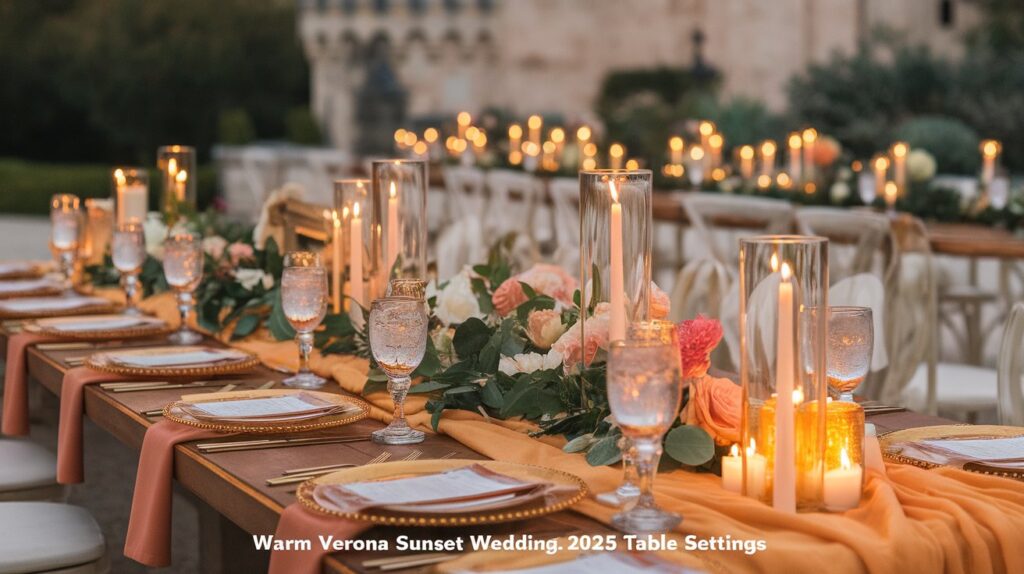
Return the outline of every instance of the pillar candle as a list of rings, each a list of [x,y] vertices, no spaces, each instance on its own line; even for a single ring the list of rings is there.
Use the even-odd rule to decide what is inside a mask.
[[[887,158],[883,156],[878,156],[872,163],[875,179],[875,184],[876,196],[884,196],[887,178],[887,173],[889,162]]]
[[[890,212],[894,212],[899,190],[894,181],[887,181],[884,186],[884,197],[887,207]]]
[[[789,175],[791,182],[796,183],[802,180],[802,167],[801,156],[802,140],[799,134],[793,133],[788,137],[789,157]]]
[[[817,134],[816,130],[812,128],[804,129],[802,136],[803,138],[803,173],[805,180],[810,181],[814,180],[815,176],[814,160],[814,156]]]
[[[981,145],[983,159],[983,163],[981,179],[984,186],[987,187],[991,184],[995,176],[996,160],[999,153],[999,143],[994,140],[984,140]]]
[[[824,478],[823,498],[826,508],[838,511],[856,508],[860,502],[862,489],[863,469],[861,465],[852,463],[845,447],[841,450],[841,464],[840,468],[826,471]]]
[[[400,236],[399,232],[398,209],[398,195],[396,183],[393,180],[390,184],[388,202],[387,229],[387,243],[385,264],[387,265],[387,276],[390,276],[398,258],[400,252],[399,247]]]
[[[794,355],[794,324],[793,320],[794,304],[794,287],[792,282],[790,265],[786,262],[782,262],[780,268],[780,279],[778,293],[777,329],[776,346],[776,385],[775,434],[773,496],[773,505],[777,510],[793,513],[796,509],[796,474],[793,389],[795,380]]]
[[[350,228],[350,274],[349,281],[350,297],[361,306],[365,306],[364,296],[363,261],[363,238],[362,221],[360,215],[360,203],[354,202],[352,210],[352,216]]]
[[[188,176],[187,170],[180,170],[175,177],[175,192],[176,198],[179,203],[184,202],[186,198],[186,188]]]
[[[539,147],[541,144],[541,133],[543,122],[542,118],[538,115],[533,115],[528,118],[528,130],[529,128],[528,136],[530,141]]]
[[[609,179],[609,187],[612,201],[610,216],[610,287],[610,309],[609,341],[624,340],[626,331],[623,260],[622,249],[622,214],[619,194],[614,181]]]
[[[764,496],[767,477],[767,460],[765,456],[757,452],[756,441],[751,437],[750,444],[746,449],[746,462],[747,466],[746,481],[747,479],[745,495],[760,499]]]
[[[775,168],[776,145],[774,141],[768,140],[761,143],[761,175],[770,177],[773,175]]]
[[[910,147],[904,142],[895,142],[892,147],[893,164],[894,180],[898,190],[902,191],[906,189],[906,158]]]
[[[332,293],[333,313],[338,314],[341,310],[341,297],[342,285],[341,286],[342,250],[341,221],[336,210],[331,212],[333,225],[332,244],[333,251],[332,256]]]
[[[724,139],[722,135],[717,133],[715,133],[708,137],[708,141],[710,148],[710,164],[711,170],[722,166],[722,152],[724,145]]]
[[[738,445],[733,444],[730,450],[730,454],[721,458],[722,480],[723,489],[733,492],[740,493],[742,490],[742,459],[739,455]]]
[[[754,147],[747,145],[740,147],[740,172],[743,179],[748,180],[753,177],[754,165]]]
[[[684,141],[682,137],[674,136],[669,141],[669,150],[670,164],[675,165],[681,165],[683,162]]]

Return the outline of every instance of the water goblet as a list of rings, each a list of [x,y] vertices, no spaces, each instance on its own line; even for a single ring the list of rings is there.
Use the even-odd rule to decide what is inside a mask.
[[[168,337],[171,342],[181,345],[195,344],[202,340],[202,335],[189,329],[187,319],[190,311],[194,304],[192,293],[197,289],[203,274],[204,255],[199,236],[189,233],[182,232],[173,235],[165,241],[163,267],[167,282],[177,295],[179,312],[181,317],[179,329]]]
[[[138,277],[146,258],[145,240],[141,223],[125,223],[117,226],[114,232],[112,242],[112,262],[121,275],[122,284],[125,292],[126,306],[124,313],[130,315],[141,315],[136,304],[136,297],[138,285]]]
[[[839,396],[840,401],[853,402],[853,392],[865,379],[869,371],[873,350],[873,320],[872,311],[869,307],[835,306],[828,309],[827,383]]]
[[[51,197],[51,233],[50,242],[51,250],[57,259],[64,279],[65,291],[72,291],[76,256],[78,251],[81,222],[80,200],[77,196],[69,194],[58,194]]]
[[[394,403],[393,420],[387,427],[373,432],[371,437],[374,442],[384,444],[409,444],[422,442],[425,437],[424,433],[409,427],[404,415],[404,402],[411,383],[410,375],[421,362],[425,353],[429,319],[424,301],[420,299],[396,296],[377,299],[372,302],[369,317],[369,343],[375,360],[388,378],[388,389]]]
[[[662,437],[672,424],[678,414],[681,400],[682,384],[678,346],[657,340],[627,340],[615,342],[610,346],[607,367],[607,386],[610,409],[625,436],[633,441],[640,493],[635,506],[614,516],[611,523],[621,530],[634,534],[663,532],[676,526],[682,520],[679,515],[658,509],[653,496],[653,482],[662,450]]]
[[[281,287],[282,305],[285,316],[297,333],[296,337],[300,354],[300,366],[295,375],[282,381],[287,386],[308,389],[318,389],[326,383],[325,379],[313,373],[309,367],[309,356],[312,350],[314,339],[313,332],[321,324],[327,313],[328,299],[327,271],[320,263],[319,256],[315,253],[302,251],[289,253],[285,256]]]

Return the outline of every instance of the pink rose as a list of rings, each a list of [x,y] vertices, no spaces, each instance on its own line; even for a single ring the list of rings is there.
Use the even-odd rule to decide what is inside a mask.
[[[689,399],[680,416],[681,421],[689,425],[696,425],[707,431],[720,446],[738,442],[740,438],[742,389],[730,380],[705,376],[693,382],[689,388]]]
[[[548,264],[536,264],[528,270],[507,279],[495,291],[492,297],[492,303],[500,316],[506,316],[528,299],[520,283],[528,284],[538,295],[546,295],[565,305],[571,305],[573,294],[577,286],[577,282],[572,276],[559,266]]]
[[[710,365],[710,354],[717,346],[723,335],[723,330],[719,321],[698,315],[695,319],[684,321],[676,326],[683,373],[683,378],[693,378],[705,376]]]
[[[528,337],[533,344],[540,349],[549,349],[561,336],[566,330],[561,319],[561,313],[552,309],[550,310],[535,310],[530,312],[528,316],[526,331]]]
[[[205,253],[206,253],[215,260],[219,260],[222,256],[228,244],[224,238],[219,236],[210,236],[202,240],[202,247]]]
[[[234,242],[227,247],[232,264],[235,265],[244,260],[253,258],[254,254],[253,248],[251,245],[239,242]]]
[[[570,328],[552,345],[552,349],[559,353],[563,358],[563,364],[567,372],[584,360],[587,365],[593,362],[599,350],[607,349],[609,340],[610,307],[608,303],[599,303],[593,315],[586,322],[586,342],[581,341],[582,324],[579,320]]]
[[[650,295],[649,312],[652,319],[665,319],[669,315],[671,307],[671,303],[667,294],[662,290],[652,281],[651,284]]]

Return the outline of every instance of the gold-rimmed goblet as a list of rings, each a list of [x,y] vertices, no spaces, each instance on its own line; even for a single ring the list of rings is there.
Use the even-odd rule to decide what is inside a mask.
[[[853,402],[853,392],[865,379],[869,371],[874,346],[873,331],[873,316],[871,307],[841,306],[834,306],[828,308],[828,343],[826,356],[828,385],[834,392],[838,393],[840,401]]]
[[[121,282],[125,293],[126,305],[124,314],[137,315],[141,314],[136,305],[136,297],[138,285],[138,276],[141,271],[146,258],[146,250],[143,229],[140,223],[132,222],[117,225],[112,238],[112,262],[121,275]]]
[[[424,301],[416,298],[395,296],[377,299],[372,302],[369,317],[369,339],[372,355],[388,378],[388,388],[394,403],[393,421],[385,428],[373,432],[371,437],[374,442],[385,444],[409,444],[422,442],[425,436],[423,432],[410,428],[405,418],[404,402],[411,383],[410,376],[420,363],[425,353],[429,319]]]
[[[57,194],[51,197],[51,209],[50,213],[51,223],[50,246],[52,252],[57,259],[64,281],[64,287],[67,292],[72,292],[76,256],[78,251],[81,226],[80,198],[71,194]]]
[[[173,235],[165,240],[163,266],[165,276],[168,284],[176,293],[180,318],[179,330],[169,336],[171,342],[181,345],[196,344],[202,340],[202,335],[190,329],[187,321],[189,313],[194,305],[193,293],[198,287],[202,279],[204,259],[200,236],[182,231]]]
[[[300,354],[300,366],[295,375],[282,381],[289,386],[307,389],[318,389],[326,383],[325,379],[313,373],[309,366],[309,356],[312,350],[314,341],[313,333],[326,316],[328,301],[327,271],[320,263],[319,256],[311,251],[289,252],[285,258],[281,285],[282,305],[285,316],[297,333],[296,338]]]

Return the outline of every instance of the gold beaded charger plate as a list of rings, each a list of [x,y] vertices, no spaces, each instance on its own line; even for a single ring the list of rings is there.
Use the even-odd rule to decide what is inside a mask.
[[[388,525],[432,527],[437,526],[460,526],[517,521],[562,511],[581,501],[587,495],[587,486],[581,478],[563,471],[543,467],[507,462],[458,459],[439,459],[380,463],[344,469],[302,483],[296,493],[299,502],[313,511],[346,519]],[[479,465],[492,472],[529,483],[547,483],[555,486],[548,495],[539,497],[523,497],[525,502],[504,507],[475,510],[471,508],[447,512],[425,512],[412,505],[399,505],[388,507],[375,507],[355,512],[345,512],[323,506],[313,497],[316,487],[322,485],[338,485],[404,479],[450,471],[474,465]]]
[[[0,299],[11,299],[27,297],[42,297],[59,295],[63,290],[62,286],[52,281],[45,279],[20,279],[10,280],[0,278]]]
[[[1014,438],[1024,436],[1024,427],[989,425],[940,425],[899,430],[878,437],[884,458],[892,461],[930,469],[946,466],[953,468],[961,468],[967,471],[1024,480],[1024,464],[1016,468],[1005,466],[1000,466],[999,461],[966,461],[959,464],[944,464],[916,453],[911,453],[907,443],[913,443],[929,440],[977,440]]]
[[[116,304],[104,298],[92,296],[82,296],[60,297],[40,297],[5,299],[0,301],[0,319],[12,319],[45,318],[87,314],[110,313],[117,310]]]
[[[34,279],[44,276],[46,264],[26,261],[7,261],[5,262],[0,262],[0,280],[29,279]]]
[[[228,433],[273,434],[291,432],[302,432],[332,428],[356,422],[366,417],[369,412],[369,405],[357,398],[340,394],[316,391],[281,389],[232,391],[190,395],[183,396],[182,400],[166,405],[163,414],[165,419],[194,427]],[[306,394],[333,405],[337,405],[338,410],[320,417],[289,421],[254,421],[236,422],[232,421],[200,420],[189,411],[190,406],[206,403],[277,397]]]
[[[166,346],[151,348],[107,351],[93,354],[86,359],[85,366],[108,373],[126,376],[183,378],[188,377],[206,377],[243,371],[257,367],[260,363],[258,356],[237,349],[202,346]]]
[[[68,339],[89,341],[94,340],[117,340],[161,335],[171,332],[171,326],[159,318],[142,316],[137,317],[118,314],[101,314],[97,315],[74,316],[38,319],[26,323],[23,330]]]

